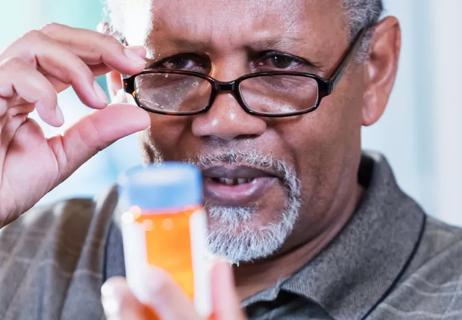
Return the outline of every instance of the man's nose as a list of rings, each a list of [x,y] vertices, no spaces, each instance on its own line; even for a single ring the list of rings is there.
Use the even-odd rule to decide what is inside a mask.
[[[202,137],[213,137],[228,141],[239,138],[254,138],[264,133],[267,127],[266,121],[262,118],[247,113],[239,104],[233,95],[229,92],[223,92],[217,95],[213,104],[207,113],[196,116],[192,123],[192,131],[194,135]]]

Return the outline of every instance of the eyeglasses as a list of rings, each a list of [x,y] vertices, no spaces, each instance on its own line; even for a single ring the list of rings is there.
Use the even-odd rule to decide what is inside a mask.
[[[367,29],[363,28],[356,36],[330,78],[325,80],[314,73],[274,71],[250,73],[230,82],[222,82],[202,73],[181,70],[159,69],[146,70],[123,80],[124,90],[133,96],[138,106],[150,112],[168,115],[188,116],[207,112],[212,106],[217,95],[221,93],[231,93],[246,113],[254,115],[269,117],[282,117],[293,116],[311,112],[318,108],[322,99],[331,94],[352,58],[355,54]]]

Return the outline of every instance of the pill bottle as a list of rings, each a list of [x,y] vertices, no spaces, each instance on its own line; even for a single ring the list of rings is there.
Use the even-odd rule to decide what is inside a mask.
[[[140,301],[147,302],[150,298],[146,290],[146,283],[156,279],[149,279],[146,274],[150,267],[155,266],[166,270],[188,297],[192,300],[199,315],[205,318],[211,318],[211,295],[209,271],[211,258],[207,249],[207,219],[203,204],[202,176],[200,170],[194,166],[186,163],[174,162],[163,162],[165,163],[137,167],[128,171],[119,178],[119,186],[121,205],[125,209],[120,221],[123,241],[126,274],[128,284]]]

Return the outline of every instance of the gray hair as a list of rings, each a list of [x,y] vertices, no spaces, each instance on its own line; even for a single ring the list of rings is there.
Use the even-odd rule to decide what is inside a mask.
[[[347,25],[350,33],[350,37],[354,37],[362,28],[374,25],[379,19],[383,11],[383,4],[382,0],[343,0],[343,5],[345,13]]]
[[[350,40],[363,28],[373,26],[378,21],[382,14],[384,9],[382,0],[343,0],[343,7],[344,9],[347,27],[349,32]],[[365,36],[356,57],[356,62],[361,63],[367,59],[372,32],[370,30]]]

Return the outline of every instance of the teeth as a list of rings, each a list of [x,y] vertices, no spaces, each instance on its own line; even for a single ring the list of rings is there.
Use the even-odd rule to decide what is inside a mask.
[[[237,185],[249,183],[254,179],[250,178],[215,178],[216,181],[222,184],[233,186],[231,185]]]
[[[229,178],[220,178],[220,182],[227,185],[234,185],[235,183],[235,179]]]
[[[248,183],[248,179],[244,178],[238,178],[237,180],[237,184],[241,184]]]

